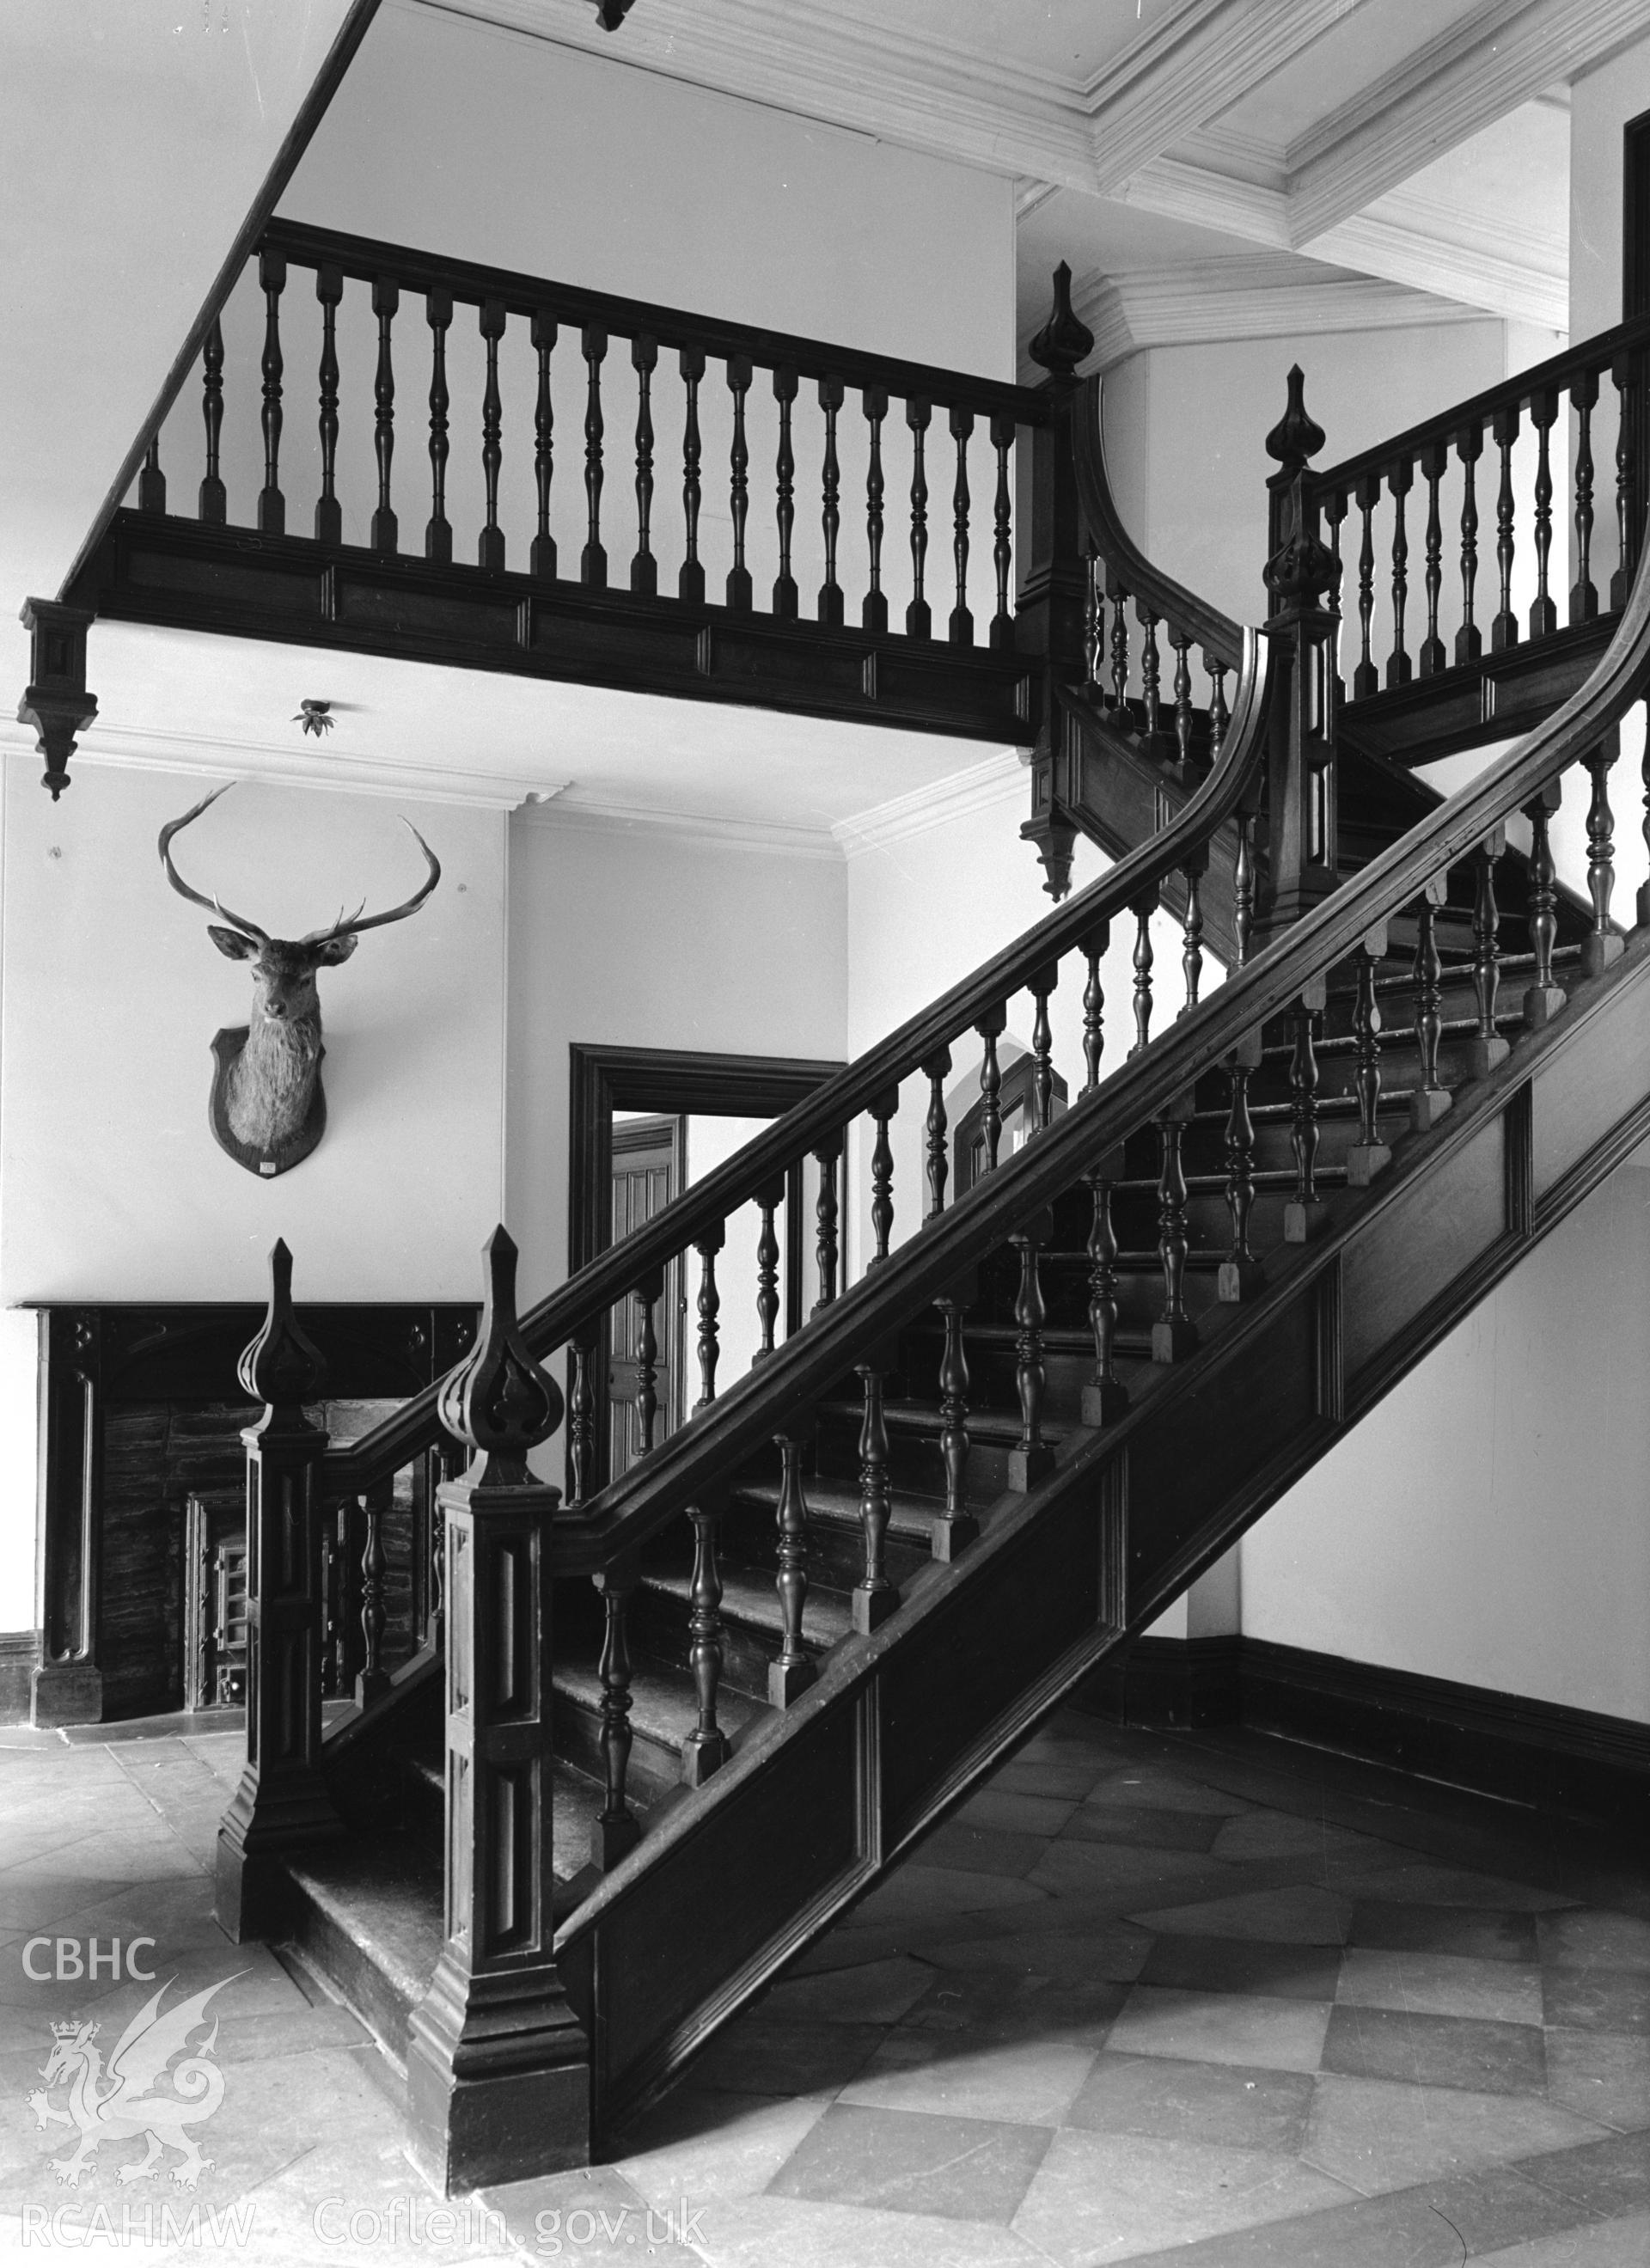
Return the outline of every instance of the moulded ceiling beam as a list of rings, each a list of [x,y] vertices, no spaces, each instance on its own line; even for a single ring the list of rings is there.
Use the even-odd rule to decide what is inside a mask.
[[[1447,151],[1555,83],[1569,80],[1646,29],[1645,0],[1491,0],[1491,4],[1416,51],[1396,70],[1318,124],[1287,152],[1289,239],[1298,247],[1312,243]]]

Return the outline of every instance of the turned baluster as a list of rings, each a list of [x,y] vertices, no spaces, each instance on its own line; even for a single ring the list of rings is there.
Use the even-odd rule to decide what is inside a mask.
[[[1255,836],[1257,813],[1241,806],[1235,815],[1237,843],[1234,861],[1234,923],[1238,963],[1241,967],[1248,960],[1253,931],[1256,904]]]
[[[792,442],[792,409],[800,386],[797,371],[781,365],[774,370],[772,379],[774,398],[778,408],[779,436],[776,460],[776,519],[778,550],[778,572],[772,589],[772,613],[777,619],[795,620],[799,612],[799,592],[792,570],[792,549],[795,519],[794,498],[795,460]]]
[[[203,523],[223,525],[226,519],[226,490],[219,471],[220,438],[223,413],[223,375],[225,351],[220,322],[215,315],[206,332],[203,350],[203,413],[205,438],[205,471],[198,493],[198,516]]]
[[[146,448],[138,486],[138,509],[144,512],[164,515],[166,512],[166,482],[159,459],[158,434],[152,434]]]
[[[658,593],[658,567],[651,548],[651,519],[654,487],[654,431],[651,400],[652,376],[659,357],[658,341],[645,333],[632,337],[631,363],[637,375],[637,401],[635,443],[636,460],[635,488],[637,520],[637,546],[630,564],[630,585],[633,593],[652,598]]]
[[[336,345],[336,313],[343,298],[343,278],[340,269],[324,264],[316,270],[315,295],[321,309],[322,341],[319,371],[319,409],[318,429],[320,459],[320,492],[314,509],[313,531],[315,541],[335,544],[342,541],[341,507],[335,491],[336,451],[340,428],[339,413],[340,371]]]
[[[1618,563],[1610,582],[1611,611],[1622,611],[1629,601],[1638,557],[1639,532],[1634,506],[1636,482],[1635,444],[1643,366],[1641,353],[1632,352],[1617,355],[1610,372],[1617,393],[1619,411],[1616,459],[1616,504]]]
[[[930,1085],[930,1100],[925,1123],[926,1150],[925,1158],[929,1200],[924,1221],[938,1219],[944,1211],[945,1192],[948,1177],[947,1120],[944,1095],[944,1082],[953,1068],[950,1050],[943,1047],[920,1066]]]
[[[1052,1033],[1047,1002],[1057,985],[1058,964],[1050,963],[1035,972],[1029,980],[1035,1007],[1032,1037],[1032,1134],[1040,1133],[1047,1129],[1051,1121],[1053,1099]]]
[[[1169,638],[1176,657],[1174,678],[1175,727],[1177,762],[1184,768],[1190,760],[1193,727],[1192,687],[1189,657],[1190,639],[1187,634],[1171,629]]]
[[[1474,618],[1479,518],[1476,501],[1476,470],[1483,448],[1483,427],[1474,424],[1462,428],[1455,436],[1455,447],[1464,472],[1461,525],[1462,621],[1455,640],[1455,659],[1457,666],[1477,661],[1482,653],[1482,637]]]
[[[374,382],[374,448],[378,482],[378,501],[371,525],[371,546],[379,556],[394,556],[398,549],[398,520],[392,505],[392,475],[394,448],[394,385],[391,326],[399,305],[399,287],[392,278],[376,277],[372,287],[372,309],[378,320],[378,349]]]
[[[582,1504],[593,1491],[596,1471],[595,1399],[593,1377],[597,1343],[587,1329],[573,1339],[571,1346],[572,1375],[569,1396],[568,1477],[570,1502]]]
[[[1115,600],[1110,644],[1111,678],[1113,704],[1121,710],[1127,701],[1130,670],[1130,640],[1126,609],[1130,594],[1113,581],[1108,570],[1108,589]]]
[[[590,1863],[603,1873],[611,1870],[638,1842],[641,1828],[627,1800],[628,1767],[634,1739],[630,1726],[632,1668],[628,1645],[627,1614],[638,1574],[636,1554],[628,1552],[593,1576],[593,1584],[603,1603],[605,1626],[597,1671],[601,1690],[600,1740],[604,1775],[604,1804],[591,1830]]]
[[[760,1342],[752,1367],[774,1355],[776,1342],[775,1336],[780,1302],[777,1286],[780,1251],[774,1218],[785,1193],[783,1177],[765,1186],[757,1196],[761,1221],[757,1249],[757,1307]]]
[[[963,1329],[968,1300],[961,1292],[952,1292],[935,1302],[944,1321],[945,1336],[938,1378],[941,1425],[939,1447],[945,1476],[946,1502],[944,1513],[934,1516],[932,1529],[932,1557],[947,1563],[979,1535],[978,1523],[966,1508],[966,1465],[970,1445],[967,1426],[969,1381]]]
[[[837,1170],[841,1144],[834,1142],[814,1152],[820,1178],[816,1207],[816,1254],[819,1291],[814,1311],[814,1314],[836,1300],[838,1257],[838,1217]]]
[[[690,1787],[701,1786],[726,1761],[732,1748],[718,1723],[717,1703],[724,1659],[722,1623],[719,1611],[723,1591],[717,1564],[718,1510],[696,1504],[687,1507],[696,1540],[690,1591],[689,1665],[696,1690],[697,1723],[681,1746],[681,1778]]]
[[[932,412],[930,402],[914,396],[906,401],[906,422],[912,437],[912,475],[910,491],[910,546],[913,596],[906,609],[906,630],[908,636],[925,639],[931,636],[932,613],[924,597],[924,576],[927,545],[927,486],[924,459],[925,436]]]
[[[1183,946],[1182,962],[1185,988],[1185,998],[1182,1014],[1197,1005],[1202,975],[1204,923],[1201,900],[1202,876],[1206,869],[1208,852],[1205,845],[1182,869],[1186,885],[1186,906],[1182,926]]]
[[[1512,606],[1512,578],[1515,555],[1515,504],[1512,466],[1513,450],[1520,428],[1520,410],[1516,405],[1497,411],[1491,421],[1491,432],[1499,450],[1499,481],[1497,506],[1497,557],[1499,577],[1499,607],[1492,626],[1492,652],[1501,652],[1519,644],[1519,625]]]
[[[1104,630],[1104,605],[1100,560],[1092,548],[1084,563],[1084,624],[1083,637],[1085,688],[1099,689]]]
[[[685,345],[679,352],[679,368],[684,385],[683,473],[684,554],[678,578],[678,594],[681,603],[701,608],[705,601],[705,576],[698,549],[698,532],[702,499],[702,443],[699,419],[699,390],[707,363],[703,349]]]
[[[837,628],[843,623],[843,594],[837,579],[837,549],[840,529],[840,468],[837,440],[837,420],[845,398],[845,389],[842,379],[829,376],[818,381],[818,398],[826,425],[822,472],[821,523],[824,553],[824,580],[818,597],[818,620],[823,624]]]
[[[862,604],[862,628],[876,635],[885,633],[888,627],[888,602],[881,586],[881,558],[884,528],[884,479],[881,448],[882,425],[889,405],[887,389],[879,386],[868,386],[862,389],[862,406],[868,427],[868,456],[866,489],[868,562],[868,588]]]
[[[953,406],[948,416],[948,430],[956,446],[956,468],[953,495],[955,601],[948,621],[949,643],[968,647],[974,643],[973,616],[968,606],[968,572],[969,552],[969,516],[970,500],[967,461],[968,444],[975,424],[972,412]]]
[[[1374,605],[1374,554],[1373,514],[1381,495],[1381,475],[1367,472],[1358,478],[1353,497],[1361,515],[1358,608],[1359,622],[1360,658],[1353,674],[1352,696],[1356,701],[1378,692],[1381,674],[1372,654],[1372,636]]]
[[[284,254],[267,249],[259,254],[258,281],[266,302],[265,336],[261,365],[262,381],[261,421],[264,449],[264,482],[258,500],[256,525],[260,532],[278,534],[284,533],[285,504],[279,483],[279,454],[283,422],[283,384],[284,361],[280,340],[279,304],[288,270]]]
[[[388,1508],[389,1484],[381,1484],[368,1491],[365,1498],[365,1539],[360,1565],[360,1625],[362,1636],[362,1667],[356,1679],[357,1705],[364,1706],[387,1690],[390,1680],[382,1662],[383,1637],[387,1621],[386,1587],[387,1563],[383,1531],[384,1517]]]
[[[1598,398],[1599,382],[1596,372],[1581,372],[1570,381],[1570,399],[1577,418],[1574,469],[1574,526],[1576,541],[1576,579],[1570,592],[1568,615],[1571,624],[1580,624],[1596,619],[1599,596],[1591,578],[1591,552],[1595,518],[1594,490],[1595,464],[1592,448],[1592,414]]]
[[[445,565],[452,562],[452,529],[446,512],[446,479],[450,453],[449,427],[450,394],[446,372],[446,343],[454,310],[452,292],[444,286],[435,286],[425,293],[425,313],[431,336],[431,373],[429,394],[429,453],[431,489],[431,511],[424,534],[425,559]]]
[[[1085,1093],[1092,1093],[1099,1085],[1104,1041],[1104,993],[1100,973],[1101,960],[1109,942],[1109,923],[1101,923],[1083,941],[1081,948],[1086,959],[1086,978],[1083,996],[1084,1026]]]
[[[339,1505],[332,1543],[331,1573],[334,1584],[334,1638],[332,1691],[340,1696],[350,1694],[359,1672],[361,1634],[362,1539],[365,1534],[365,1513],[361,1497],[352,1495]]]
[[[1411,663],[1404,645],[1404,629],[1408,589],[1408,543],[1406,524],[1406,500],[1412,483],[1412,464],[1407,457],[1399,459],[1388,471],[1388,486],[1394,503],[1394,529],[1391,555],[1394,645],[1388,659],[1386,681],[1389,688],[1410,682],[1412,675]]]
[[[1584,760],[1592,787],[1587,825],[1588,845],[1587,886],[1593,910],[1592,926],[1582,945],[1582,968],[1587,976],[1597,976],[1624,952],[1624,940],[1613,932],[1609,913],[1615,882],[1613,814],[1608,792],[1609,775],[1619,755],[1619,728],[1612,728]]]
[[[1093,1378],[1083,1388],[1081,1414],[1085,1425],[1100,1427],[1118,1418],[1129,1407],[1130,1393],[1116,1374],[1116,1337],[1118,1317],[1117,1285],[1118,1245],[1111,1214],[1112,1185],[1123,1168],[1123,1151],[1114,1149],[1084,1176],[1092,1196],[1091,1227],[1087,1243],[1089,1301],[1088,1314],[1096,1359]]]
[[[1419,467],[1427,485],[1427,515],[1425,544],[1425,586],[1426,604],[1426,634],[1418,656],[1418,674],[1425,679],[1447,667],[1447,653],[1439,633],[1439,614],[1442,584],[1442,526],[1440,501],[1440,483],[1448,464],[1448,443],[1433,441],[1424,446],[1419,454]]]
[[[896,1087],[887,1090],[872,1101],[871,1113],[876,1130],[871,1164],[872,1198],[870,1214],[875,1250],[867,1263],[867,1271],[885,1264],[889,1256],[889,1241],[895,1213],[892,1192],[894,1161],[888,1133],[889,1123],[898,1109],[899,1095]]]
[[[1263,1270],[1250,1247],[1250,1226],[1256,1194],[1254,1174],[1256,1137],[1249,1097],[1249,1085],[1260,1055],[1258,1037],[1254,1044],[1247,1041],[1235,1049],[1228,1064],[1230,1102],[1225,1137],[1226,1198],[1231,1228],[1229,1252],[1217,1271],[1217,1298],[1223,1303],[1236,1304],[1251,1296],[1263,1282]]]
[[[1559,396],[1555,387],[1536,392],[1530,401],[1530,418],[1538,436],[1538,460],[1534,497],[1533,539],[1536,560],[1537,586],[1529,617],[1529,635],[1533,639],[1552,634],[1558,627],[1557,608],[1549,591],[1549,563],[1551,552],[1553,488],[1549,437],[1558,411]]]
[[[1182,1160],[1182,1140],[1192,1099],[1183,1095],[1159,1122],[1161,1150],[1159,1187],[1159,1256],[1164,1283],[1164,1306],[1153,1328],[1153,1360],[1160,1365],[1175,1362],[1195,1349],[1200,1340],[1197,1328],[1188,1314],[1184,1301],[1185,1278],[1190,1251],[1187,1217],[1189,1193]]]
[[[638,1455],[645,1456],[653,1447],[654,1422],[659,1410],[657,1386],[659,1349],[653,1312],[662,1294],[663,1280],[660,1271],[653,1271],[634,1288],[637,1382],[636,1411]]]
[[[715,1399],[717,1366],[718,1357],[718,1322],[720,1299],[716,1282],[715,1258],[725,1244],[725,1227],[720,1223],[696,1241],[695,1248],[701,1259],[701,1281],[696,1299],[697,1353],[700,1373],[700,1392],[694,1407],[694,1415],[711,1405]]]
[[[858,1446],[860,1506],[865,1551],[864,1572],[852,1594],[851,1611],[854,1630],[867,1635],[896,1610],[900,1601],[897,1589],[888,1576],[884,1563],[885,1540],[890,1513],[888,1475],[889,1444],[883,1403],[884,1373],[871,1364],[855,1366],[863,1386],[864,1412]]]
[[[482,462],[486,517],[478,541],[478,564],[485,571],[502,571],[505,564],[505,541],[497,519],[497,488],[502,460],[502,404],[498,379],[498,347],[506,326],[506,309],[501,299],[483,299],[479,311],[479,332],[485,343],[485,377],[482,403]]]
[[[1330,659],[1333,682],[1330,688],[1331,698],[1338,700],[1343,695],[1341,674],[1341,636],[1343,622],[1343,527],[1346,514],[1348,499],[1344,490],[1327,493],[1321,498],[1324,521],[1330,531],[1334,569],[1326,600],[1334,625],[1330,648]]]
[[[587,366],[586,409],[584,427],[586,445],[586,539],[581,556],[581,582],[587,588],[606,589],[608,581],[608,558],[600,539],[600,505],[604,480],[603,438],[605,431],[600,387],[600,372],[609,341],[605,328],[588,324],[581,330],[581,351]]]
[[[557,571],[557,548],[550,529],[550,509],[554,468],[554,419],[551,379],[551,356],[559,335],[556,319],[540,309],[530,319],[530,342],[536,355],[537,379],[534,415],[534,475],[536,497],[536,529],[529,554],[530,571],[536,578],[554,580]]]
[[[1143,1052],[1148,1044],[1153,1006],[1152,979],[1153,953],[1149,924],[1158,903],[1158,890],[1153,885],[1130,904],[1138,925],[1132,956],[1134,975],[1133,1000],[1136,1041],[1130,1051],[1131,1057]]]
[[[1358,1136],[1347,1157],[1347,1177],[1350,1187],[1367,1187],[1391,1158],[1390,1147],[1381,1140],[1379,1119],[1381,1092],[1380,1040],[1382,1025],[1376,989],[1377,965],[1388,942],[1384,925],[1360,942],[1355,955],[1357,990],[1353,1020],[1355,1054],[1354,1086],[1360,1115]]]
[[[1013,650],[1015,642],[1014,623],[1010,607],[1010,578],[1012,564],[1012,493],[1008,456],[1015,437],[1014,420],[1002,413],[992,416],[988,431],[997,458],[993,555],[996,585],[996,608],[990,631],[990,646],[993,651]]]
[[[1008,1460],[1008,1487],[1022,1493],[1029,1490],[1052,1469],[1055,1454],[1042,1435],[1042,1414],[1046,1386],[1043,1333],[1046,1322],[1046,1307],[1040,1282],[1039,1251],[1051,1232],[1051,1217],[1044,1211],[1008,1240],[1020,1255],[1020,1278],[1013,1312],[1016,1329],[1016,1386],[1020,1414],[1020,1436]]]
[[[1293,1010],[1294,1044],[1289,1074],[1292,1100],[1291,1144],[1296,1174],[1295,1191],[1285,1208],[1284,1241],[1304,1244],[1322,1224],[1327,1212],[1316,1186],[1316,1162],[1320,1142],[1317,1096],[1319,1071],[1315,1051],[1316,1012],[1322,998],[1321,986],[1315,996],[1303,995]]]
[[[1550,842],[1550,818],[1561,806],[1562,778],[1556,776],[1524,809],[1532,828],[1532,844],[1528,864],[1529,908],[1528,926],[1535,962],[1532,982],[1524,997],[1524,1022],[1528,1028],[1540,1028],[1564,1006],[1566,995],[1554,977],[1552,957],[1558,936],[1556,869]]]
[[[806,1544],[807,1510],[800,1470],[805,1440],[800,1435],[784,1434],[776,1437],[783,1468],[776,1517],[778,1537],[776,1587],[781,1613],[782,1639],[780,1654],[768,1668],[767,1691],[770,1706],[785,1708],[816,1681],[816,1668],[802,1640],[802,1624],[807,1586]]]
[[[975,1027],[983,1049],[979,1083],[983,1104],[982,1132],[984,1153],[983,1172],[990,1173],[997,1168],[1002,1122],[1000,1106],[1001,1078],[997,1041],[1006,1026],[1005,1008],[1000,1007],[988,1013]]]
[[[1497,1004],[1500,981],[1499,915],[1495,889],[1495,867],[1505,849],[1505,829],[1499,827],[1479,844],[1475,854],[1476,887],[1473,926],[1473,982],[1478,1024],[1469,1050],[1470,1067],[1476,1076],[1484,1077],[1510,1053],[1509,1043],[1499,1035],[1497,1026]]]
[[[1148,738],[1157,736],[1161,725],[1160,657],[1157,636],[1159,616],[1143,600],[1137,604],[1137,615],[1143,630],[1141,667],[1144,730]]]
[[[1450,1094],[1441,1083],[1438,1059],[1442,1030],[1441,1005],[1442,963],[1436,939],[1436,908],[1444,902],[1447,877],[1440,874],[1429,883],[1418,904],[1418,936],[1414,966],[1415,1033],[1418,1060],[1418,1085],[1411,1099],[1411,1123],[1417,1131],[1425,1131],[1450,1108]]]

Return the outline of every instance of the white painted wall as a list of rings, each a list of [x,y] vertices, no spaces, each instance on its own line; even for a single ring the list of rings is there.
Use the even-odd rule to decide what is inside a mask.
[[[1650,1153],[1643,1150],[1614,1174],[1242,1541],[1242,1627],[1249,1635],[1635,1719],[1650,1721],[1650,1648],[1644,1609],[1650,1594]]]
[[[1622,320],[1623,127],[1650,107],[1650,36],[1574,80],[1571,88],[1570,277],[1572,335],[1580,341]]]

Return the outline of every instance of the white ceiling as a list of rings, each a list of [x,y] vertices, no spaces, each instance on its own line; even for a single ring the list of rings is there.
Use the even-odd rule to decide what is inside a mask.
[[[1054,259],[1068,258],[1115,353],[1179,336],[1249,335],[1311,320],[1346,328],[1482,310],[1561,326],[1566,294],[1568,130],[1565,82],[1643,31],[1643,0],[639,0],[616,36],[597,28],[589,0],[385,0],[444,9],[1014,176],[1020,183],[1021,337],[1042,320]],[[0,158],[0,253],[11,305],[33,315],[0,328],[0,394],[9,443],[0,474],[0,617],[58,586],[345,11],[346,0],[7,0],[0,11],[0,71],[10,101]],[[810,835],[978,762],[982,752],[922,736],[784,723],[743,712],[212,640],[210,739],[179,731],[201,712],[202,641],[100,625],[95,681],[106,717],[87,744],[129,761],[275,765],[321,779],[348,756],[386,788],[513,799],[530,790],[604,807],[629,805]],[[358,702],[328,742],[292,752],[281,733],[301,695]],[[26,674],[21,634],[0,622],[13,684]]]

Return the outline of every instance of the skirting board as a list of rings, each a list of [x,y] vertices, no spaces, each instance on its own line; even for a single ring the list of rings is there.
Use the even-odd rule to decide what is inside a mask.
[[[30,1715],[32,1675],[41,1658],[41,1632],[35,1629],[0,1633],[0,1726],[27,1722]]]
[[[1635,1835],[1650,1830],[1650,1725],[1351,1660],[1249,1638],[1224,1636],[1197,1639],[1138,1638],[1102,1668],[1077,1699],[1079,1705],[1118,1722],[1179,1728],[1236,1724]]]

